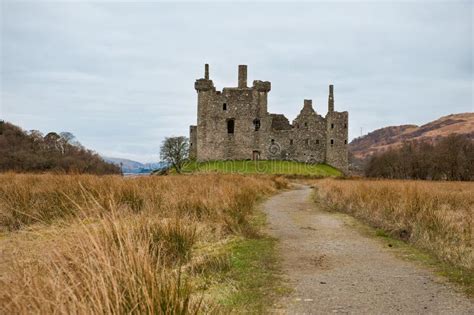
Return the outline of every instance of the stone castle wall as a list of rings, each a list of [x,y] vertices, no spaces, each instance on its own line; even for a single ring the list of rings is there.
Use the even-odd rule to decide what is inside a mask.
[[[267,98],[271,88],[271,82],[255,80],[251,87],[247,87],[247,66],[239,65],[238,86],[225,88],[221,91],[216,91],[213,82],[209,78],[209,67],[206,65],[204,78],[196,80],[195,85],[198,95],[198,111],[197,126],[190,126],[190,156],[200,161],[233,159],[231,160],[262,159],[294,160],[312,163],[326,163],[345,171],[347,170],[348,112],[334,112],[333,88],[331,85],[328,103],[328,112],[325,118],[317,113],[313,108],[311,100],[304,100],[303,108],[293,122],[290,124],[287,118],[280,114],[270,114],[267,109]]]

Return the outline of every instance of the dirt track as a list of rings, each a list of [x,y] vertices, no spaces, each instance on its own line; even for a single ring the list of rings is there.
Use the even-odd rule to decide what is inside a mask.
[[[344,222],[340,216],[320,210],[310,200],[311,188],[304,186],[298,186],[294,189],[275,196],[264,203],[263,208],[268,216],[270,234],[279,240],[279,250],[282,260],[284,278],[293,292],[278,303],[273,309],[274,313],[305,314],[349,313],[354,314],[474,314],[474,305],[473,301],[457,291],[443,279],[413,263],[398,258],[392,253],[393,249],[384,246],[377,241],[362,235]]]

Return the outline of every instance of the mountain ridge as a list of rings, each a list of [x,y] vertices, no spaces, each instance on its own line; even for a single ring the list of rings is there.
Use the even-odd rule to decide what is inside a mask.
[[[112,163],[116,165],[121,167],[123,173],[150,173],[154,170],[163,168],[166,164],[162,162],[153,162],[143,163],[129,159],[121,158],[110,157],[106,156],[101,157],[107,162]]]
[[[452,114],[438,118],[435,120],[419,126],[411,124],[384,127],[373,131],[361,137],[353,139],[349,145],[349,150],[354,157],[358,159],[364,159],[376,154],[383,152],[389,149],[400,147],[406,141],[427,141],[433,143],[451,134],[461,134],[466,135],[469,139],[474,139],[474,113],[465,113]]]

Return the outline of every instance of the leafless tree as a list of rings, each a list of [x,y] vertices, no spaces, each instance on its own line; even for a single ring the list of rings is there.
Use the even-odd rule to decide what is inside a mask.
[[[365,172],[368,177],[376,177],[410,179],[456,180],[470,181],[474,180],[474,141],[467,136],[453,134],[434,143],[413,141],[404,143],[400,148],[393,148],[371,158],[366,167]]]
[[[162,143],[160,150],[160,156],[162,160],[168,163],[175,169],[177,173],[181,173],[184,163],[188,157],[189,149],[189,143],[188,138],[181,136],[179,137],[167,137]]]

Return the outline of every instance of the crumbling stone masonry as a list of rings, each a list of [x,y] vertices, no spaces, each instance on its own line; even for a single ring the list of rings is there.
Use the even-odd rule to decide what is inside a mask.
[[[198,96],[197,126],[190,126],[190,156],[200,161],[215,160],[246,160],[250,159],[285,160],[293,160],[310,163],[327,163],[345,172],[348,168],[348,111],[340,112],[334,111],[334,100],[333,85],[329,85],[328,111],[325,117],[318,114],[313,108],[311,100],[304,100],[304,106],[291,125],[285,115],[269,113],[267,109],[267,96],[271,89],[271,83],[267,81],[254,80],[252,87],[247,87],[247,65],[238,65],[238,87],[224,87],[222,91],[216,91],[213,81],[209,79],[209,67],[206,63],[204,78],[195,80],[195,86]]]

